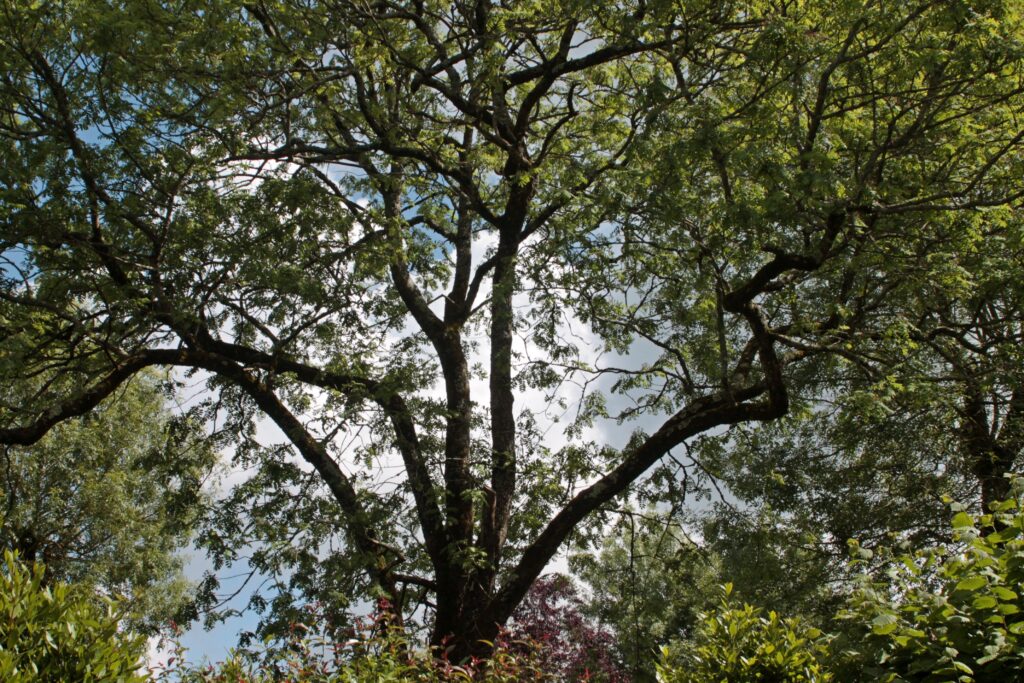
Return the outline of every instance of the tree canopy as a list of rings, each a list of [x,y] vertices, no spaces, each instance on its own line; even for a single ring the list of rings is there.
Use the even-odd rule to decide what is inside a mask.
[[[0,443],[32,444],[60,422],[86,413],[135,374],[155,365],[200,372],[210,380],[210,413],[238,435],[237,461],[250,475],[206,541],[224,559],[257,540],[261,566],[277,572],[294,594],[336,605],[359,593],[386,597],[399,621],[425,605],[436,644],[449,637],[460,654],[493,635],[575,531],[629,493],[683,495],[694,464],[682,457],[693,438],[823,405],[856,379],[877,387],[898,381],[877,368],[929,342],[920,364],[941,375],[945,362],[990,399],[999,370],[969,359],[1010,357],[1020,320],[997,303],[980,318],[967,301],[929,290],[1003,249],[1020,250],[1022,35],[1017,4],[992,0],[883,3],[860,0],[724,2],[515,2],[411,0],[123,0],[29,3],[6,0],[0,24],[0,251],[0,373],[42,380],[41,391],[0,411]],[[260,418],[276,424],[285,444],[258,444],[253,429]],[[989,347],[976,340],[1005,322],[1005,342]]]
[[[17,552],[25,563],[40,562],[45,569],[45,581],[73,583],[106,596],[125,598],[126,615],[135,628],[155,630],[190,609],[191,589],[181,572],[183,559],[178,552],[191,540],[208,501],[203,486],[209,483],[217,458],[198,426],[185,415],[171,416],[160,378],[152,373],[141,373],[87,415],[59,424],[33,446],[4,446],[0,487],[0,546]],[[21,400],[32,393],[23,386],[3,389],[5,405]]]

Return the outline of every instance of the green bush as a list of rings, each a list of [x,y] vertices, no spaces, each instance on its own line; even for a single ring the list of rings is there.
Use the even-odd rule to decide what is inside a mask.
[[[954,545],[892,557],[885,577],[862,576],[861,584],[841,617],[851,624],[852,639],[846,653],[849,680],[908,681],[1006,682],[1024,680],[1024,511],[1021,506],[1024,480],[1015,480],[1011,499],[993,506],[992,513],[976,517],[953,503]]]
[[[662,683],[690,683],[824,681],[903,683],[999,683],[1024,680],[1024,478],[1012,484],[1013,498],[994,505],[990,514],[970,515],[963,506],[951,502],[954,543],[905,555],[879,551],[887,556],[881,559],[852,542],[856,563],[865,567],[845,610],[838,614],[843,636],[825,636],[793,619],[784,619],[770,611],[767,616],[749,605],[733,606],[730,587],[718,609],[703,615],[692,640],[665,650],[657,672]],[[868,561],[883,559],[884,574],[867,572]]]
[[[817,629],[805,625],[800,620],[783,618],[773,611],[765,615],[758,609],[749,605],[736,606],[732,599],[732,585],[726,584],[722,601],[717,609],[700,615],[694,637],[684,645],[662,648],[662,661],[656,666],[659,683],[751,683],[757,681],[776,683],[823,683],[833,680],[823,662],[828,658],[828,638]]]
[[[10,683],[25,681],[42,682],[134,683],[147,680],[140,672],[146,651],[146,640],[143,636],[121,632],[119,626],[120,619],[111,601],[98,598],[90,591],[63,583],[44,586],[44,569],[39,563],[27,568],[12,551],[5,551],[3,565],[0,569],[0,680]]]

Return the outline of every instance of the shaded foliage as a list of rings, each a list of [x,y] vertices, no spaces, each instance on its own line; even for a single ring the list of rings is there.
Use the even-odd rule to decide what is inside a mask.
[[[680,517],[660,514],[652,510],[644,514],[625,510],[619,522],[609,530],[599,554],[579,553],[570,558],[571,567],[588,588],[584,609],[587,614],[615,634],[611,643],[632,681],[653,681],[659,646],[674,638],[691,636],[699,624],[701,612],[712,606],[721,580],[721,572],[717,558],[689,537]]]
[[[152,631],[191,608],[192,590],[182,575],[182,548],[189,542],[209,502],[204,487],[208,485],[216,464],[215,442],[205,438],[205,429],[190,415],[174,415],[167,405],[175,396],[173,384],[153,373],[142,373],[87,415],[61,424],[40,441],[28,447],[4,446],[0,474],[0,544],[19,553],[26,562],[40,561],[45,567],[47,581],[64,581],[93,587],[100,594],[124,596],[130,608],[127,614],[134,627]],[[3,403],[16,405],[34,392],[35,385],[7,385],[2,391]]]

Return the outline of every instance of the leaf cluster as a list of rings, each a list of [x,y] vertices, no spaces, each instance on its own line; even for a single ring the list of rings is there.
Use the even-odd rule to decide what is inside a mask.
[[[685,648],[663,647],[662,660],[657,666],[658,683],[687,683],[769,681],[781,683],[826,683],[834,678],[823,663],[828,653],[828,638],[819,630],[809,626],[794,618],[784,618],[774,611],[766,613],[748,604],[738,605],[732,601],[732,584],[725,584],[722,601],[715,610],[703,614],[695,634]]]
[[[149,679],[140,673],[147,642],[145,636],[122,630],[123,606],[105,598],[99,598],[87,587],[59,582],[47,585],[44,581],[45,570],[42,564],[26,566],[14,552],[5,549],[3,565],[0,569],[0,678],[11,683],[42,681],[80,681],[90,683],[141,683]]]
[[[1024,672],[1024,598],[1020,595],[1024,579],[1024,515],[1022,511],[1023,484],[1019,479],[1014,483],[1013,498],[995,504],[990,513],[975,516],[961,509],[953,516],[954,544],[890,557],[885,576],[864,574],[848,609],[839,615],[841,619],[854,624],[849,651],[843,655],[851,658],[865,679],[889,681],[1005,681],[1018,679]]]

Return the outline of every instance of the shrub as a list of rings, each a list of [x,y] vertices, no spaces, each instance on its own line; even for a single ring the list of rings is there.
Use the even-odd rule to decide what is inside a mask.
[[[685,643],[662,649],[662,661],[656,666],[659,683],[751,683],[757,681],[776,683],[823,683],[834,680],[825,665],[829,653],[827,636],[794,618],[781,618],[774,610],[765,615],[759,609],[747,604],[738,607],[732,600],[732,584],[726,584],[721,604],[714,611],[701,613],[693,638]]]
[[[616,657],[618,649],[615,637],[611,632],[587,618],[583,612],[584,605],[575,585],[569,577],[561,574],[549,574],[538,579],[514,614],[510,631],[516,643],[536,645],[533,655],[542,669],[554,680],[571,682],[588,681],[595,683],[625,683],[629,678]]]
[[[953,503],[954,545],[891,557],[886,577],[876,578],[865,574],[842,618],[852,625],[852,642],[845,653],[851,680],[995,682],[1024,680],[1024,515],[1022,507],[1023,479],[1013,482],[1013,498],[994,505],[991,513],[975,517]]]
[[[0,680],[14,683],[25,681],[103,683],[133,683],[147,680],[140,672],[146,651],[146,638],[140,635],[122,632],[119,628],[120,616],[115,610],[115,603],[98,597],[92,592],[81,587],[60,583],[45,586],[43,565],[25,566],[12,551],[5,551],[3,565],[0,569]]]
[[[434,656],[413,646],[398,629],[390,628],[379,617],[362,623],[352,639],[340,645],[319,637],[308,637],[302,625],[296,625],[284,643],[266,643],[262,650],[232,652],[225,661],[217,664],[190,665],[185,663],[182,648],[175,646],[172,666],[156,673],[156,680],[168,683],[436,683],[444,682],[487,683],[537,683],[550,680],[536,663],[536,648],[528,643],[499,641],[491,658],[459,664],[449,662],[442,651]]]

